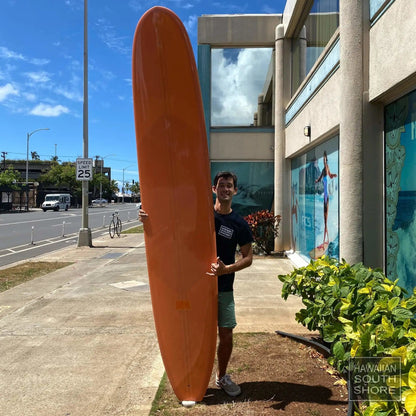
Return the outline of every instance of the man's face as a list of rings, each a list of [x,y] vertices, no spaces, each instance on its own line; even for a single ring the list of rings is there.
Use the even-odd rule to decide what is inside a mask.
[[[216,193],[217,197],[220,201],[227,201],[232,200],[232,197],[237,193],[237,189],[234,186],[234,182],[232,178],[226,178],[220,177],[217,183],[216,187],[213,187],[213,192]]]

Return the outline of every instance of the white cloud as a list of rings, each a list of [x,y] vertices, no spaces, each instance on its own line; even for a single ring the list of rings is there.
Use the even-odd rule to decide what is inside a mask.
[[[25,74],[29,77],[29,79],[35,83],[46,83],[50,81],[50,74],[44,71],[41,71],[37,72],[29,72]]]
[[[80,77],[75,74],[72,74],[68,85],[63,87],[61,86],[57,87],[54,89],[56,93],[61,95],[70,100],[78,102],[83,102],[83,81]]]
[[[247,126],[253,123],[254,114],[257,110],[258,96],[262,91],[270,62],[271,56],[271,48],[247,48],[245,49],[234,49],[228,50],[214,49],[212,55],[212,125],[221,126],[237,126],[235,125]]]
[[[127,38],[117,35],[115,27],[109,23],[106,19],[102,18],[98,20],[96,25],[98,28],[98,36],[108,48],[116,51],[122,54],[126,55],[130,53],[130,47],[125,44]]]
[[[11,59],[16,60],[20,60],[24,61],[27,59],[22,55],[20,54],[10,50],[8,48],[1,46],[0,47],[0,58]]]
[[[189,19],[185,22],[184,21],[184,25],[188,33],[192,32],[195,28],[196,28],[198,19],[197,15],[191,15],[187,18]]]
[[[56,87],[55,92],[70,100],[78,102],[82,102],[83,101],[83,97],[82,92],[79,91],[74,89],[68,89],[64,87]]]
[[[83,0],[65,0],[65,5],[66,5],[71,9],[75,11],[82,10],[83,10]]]
[[[50,62],[48,59],[36,58],[28,58],[21,54],[13,51],[4,46],[0,46],[0,58],[11,60],[28,62],[34,65],[38,66],[42,66],[47,64]]]
[[[46,65],[51,61],[48,59],[36,58],[35,58],[28,59],[28,62],[34,65],[38,66],[42,66]]]
[[[136,12],[144,11],[155,5],[154,1],[133,0],[128,1],[128,6]],[[187,10],[195,7],[194,3],[188,0],[166,0],[167,6],[172,9],[183,9]],[[200,3],[197,0],[195,3]]]
[[[142,5],[140,0],[130,0],[128,4],[129,4],[129,7],[133,9],[136,13],[137,12],[141,10],[142,10]]]
[[[23,93],[23,97],[28,101],[32,102],[36,101],[37,98],[35,94],[31,93]]]
[[[47,117],[57,117],[63,114],[69,113],[69,109],[67,107],[60,105],[56,105],[54,106],[46,104],[40,103],[30,111],[30,114],[33,115]]]
[[[1,86],[0,87],[0,102],[2,102],[6,100],[10,95],[19,95],[19,91],[10,83],[5,84],[7,85]]]

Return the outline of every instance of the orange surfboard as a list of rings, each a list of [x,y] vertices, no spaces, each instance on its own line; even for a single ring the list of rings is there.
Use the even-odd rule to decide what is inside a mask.
[[[144,224],[145,245],[154,318],[161,354],[169,380],[177,397],[184,402],[200,401],[204,397],[212,371],[216,347],[217,317],[217,283],[215,278],[206,275],[216,258],[214,217],[206,134],[201,94],[197,71],[192,49],[185,28],[177,16],[167,8],[155,7],[144,13],[137,26],[133,46],[132,72],[134,107],[140,184],[143,208],[149,215]]]

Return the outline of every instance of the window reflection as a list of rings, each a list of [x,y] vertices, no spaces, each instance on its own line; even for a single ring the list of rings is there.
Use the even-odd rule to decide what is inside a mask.
[[[294,94],[321,54],[339,25],[339,0],[315,0],[306,21],[299,28],[297,37],[292,40],[292,94]]]
[[[273,53],[272,48],[212,49],[212,61],[211,121],[211,126],[273,126],[272,95]]]

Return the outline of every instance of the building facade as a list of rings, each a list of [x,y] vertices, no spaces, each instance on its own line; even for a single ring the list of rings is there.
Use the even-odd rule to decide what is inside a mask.
[[[362,261],[367,266],[383,268],[389,277],[410,289],[416,286],[416,257],[413,253],[416,238],[416,1],[402,0],[288,0],[283,15],[212,15],[200,17],[198,23],[198,66],[206,118],[212,174],[221,169],[235,170],[242,181],[237,207],[243,214],[261,209],[271,209],[282,216],[280,234],[275,243],[276,250],[286,250],[297,265],[326,254],[353,263]]]

